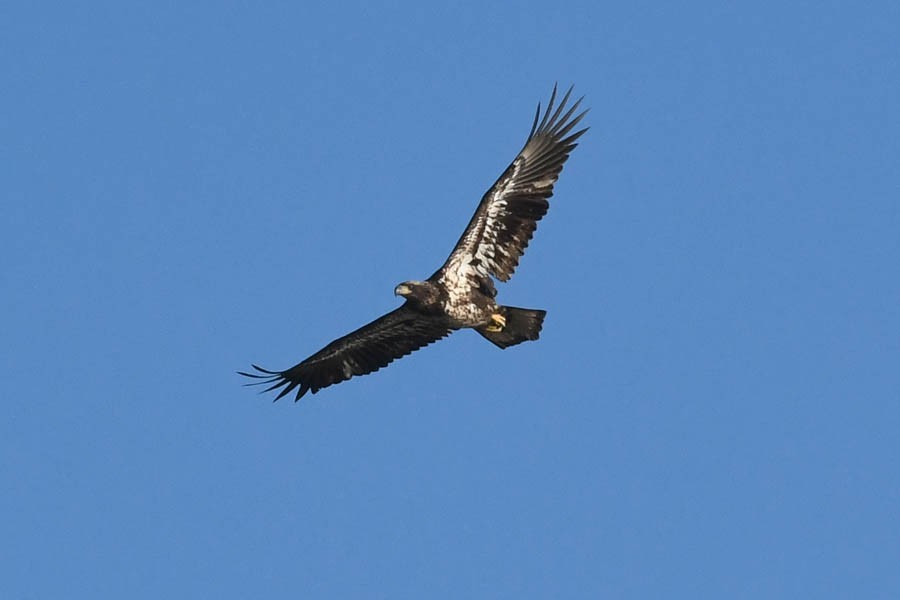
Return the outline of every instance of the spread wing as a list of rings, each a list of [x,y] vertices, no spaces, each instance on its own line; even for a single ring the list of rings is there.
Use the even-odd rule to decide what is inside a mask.
[[[271,371],[252,364],[257,373],[238,372],[242,375],[260,380],[247,385],[270,385],[264,392],[282,388],[275,401],[297,389],[295,401],[299,400],[308,390],[314,393],[323,388],[346,380],[356,375],[363,375],[376,371],[395,360],[448,335],[451,331],[440,317],[431,317],[417,313],[404,305],[353,332],[332,342],[310,357],[285,371]]]
[[[564,96],[558,107],[554,110],[557,91],[555,87],[542,118],[539,103],[531,132],[522,150],[482,199],[474,215],[445,264],[434,276],[450,287],[462,284],[475,287],[483,286],[490,276],[505,282],[511,277],[535,230],[538,222],[547,212],[554,185],[571,151],[577,146],[576,141],[588,128],[569,133],[583,118],[587,110],[576,114],[581,98],[566,110],[572,87]]]

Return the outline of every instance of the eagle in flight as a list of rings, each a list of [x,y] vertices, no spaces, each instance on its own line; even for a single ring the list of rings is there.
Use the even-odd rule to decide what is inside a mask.
[[[504,282],[510,279],[540,220],[547,212],[554,185],[577,140],[588,128],[572,131],[588,111],[577,112],[581,98],[567,109],[571,87],[556,107],[556,85],[542,117],[539,103],[530,134],[522,150],[483,197],[475,213],[446,262],[425,281],[407,281],[395,286],[394,294],[406,298],[403,305],[355,331],[332,342],[308,358],[285,371],[271,371],[252,364],[255,373],[238,373],[258,380],[247,385],[269,385],[263,392],[280,390],[275,401],[296,390],[295,402],[309,391],[315,393],[328,386],[378,370],[395,360],[463,328],[472,328],[501,349],[538,338],[546,312],[542,310],[517,308],[498,304],[493,279]]]

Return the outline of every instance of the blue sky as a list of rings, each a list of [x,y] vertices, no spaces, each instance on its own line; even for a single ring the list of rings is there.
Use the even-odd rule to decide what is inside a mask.
[[[179,3],[139,4],[10,3],[0,10],[0,135],[3,398],[0,421],[0,596],[7,598],[524,598],[895,598],[900,596],[900,470],[897,435],[900,424],[900,173],[900,61],[896,3],[514,3],[419,4]],[[398,281],[426,277],[443,262],[485,190],[520,149],[539,99],[545,101],[555,81],[585,95],[590,129],[566,166],[548,214],[501,301],[549,311],[541,340],[501,352],[472,332],[461,332],[386,368],[292,403],[254,394],[234,372],[254,363],[282,369],[399,304],[391,292]]]

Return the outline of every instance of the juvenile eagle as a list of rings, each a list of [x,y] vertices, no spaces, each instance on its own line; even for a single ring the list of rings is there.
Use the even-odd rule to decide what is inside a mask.
[[[577,140],[588,128],[572,132],[588,110],[576,114],[581,98],[566,110],[572,87],[555,108],[557,90],[555,86],[543,117],[539,103],[529,136],[522,150],[482,199],[474,215],[444,265],[425,281],[407,281],[395,286],[394,294],[406,298],[403,305],[355,331],[332,342],[305,360],[284,371],[272,371],[253,365],[255,373],[239,372],[244,376],[259,380],[247,385],[269,385],[264,392],[280,389],[275,401],[296,390],[295,402],[308,391],[313,392],[356,376],[368,374],[461,328],[472,328],[501,349],[538,338],[546,311],[498,305],[492,277],[505,282],[511,277],[540,220],[547,212],[554,185]]]

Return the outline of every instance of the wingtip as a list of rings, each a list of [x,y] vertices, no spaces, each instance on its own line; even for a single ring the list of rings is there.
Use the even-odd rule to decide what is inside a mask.
[[[529,137],[529,141],[535,134],[547,131],[558,135],[560,128],[565,130],[582,118],[588,110],[581,111],[574,119],[570,120],[584,99],[584,94],[579,98],[567,109],[572,94],[574,90],[574,84],[569,86],[558,103],[557,99],[559,92],[558,81],[554,85],[548,104],[541,115],[540,102],[538,106],[538,111]]]

